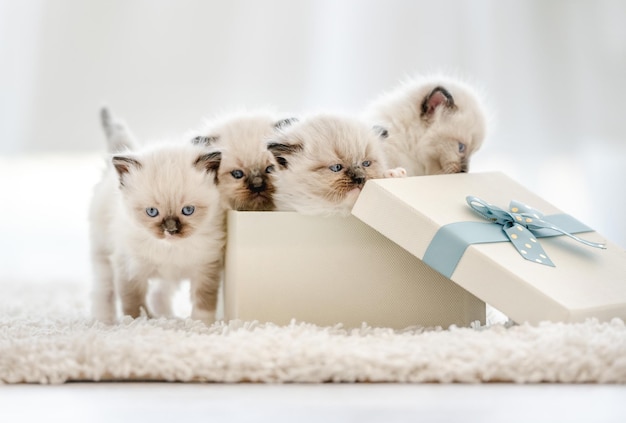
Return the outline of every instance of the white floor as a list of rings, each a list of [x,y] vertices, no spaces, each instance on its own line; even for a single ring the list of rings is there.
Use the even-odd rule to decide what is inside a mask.
[[[27,385],[0,386],[0,422],[44,422],[148,422],[152,423],[192,421],[233,422],[361,422],[389,422],[412,421],[437,422],[626,422],[626,386],[594,385],[523,385],[501,384],[471,385],[326,384],[320,385],[190,384],[140,383],[74,383],[57,386]]]

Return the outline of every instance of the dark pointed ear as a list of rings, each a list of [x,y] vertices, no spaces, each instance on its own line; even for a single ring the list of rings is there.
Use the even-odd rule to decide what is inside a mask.
[[[279,165],[283,168],[288,168],[288,162],[285,156],[290,156],[304,149],[302,144],[286,144],[278,142],[269,142],[267,145],[268,150],[274,155]]]
[[[282,119],[274,124],[274,128],[278,130],[283,129],[290,126],[295,123],[298,122],[298,119],[294,117],[290,118]]]
[[[120,180],[120,186],[124,187],[124,176],[128,174],[132,169],[141,169],[141,163],[137,160],[129,156],[114,156],[111,160],[113,162],[113,166],[117,172],[118,179]]]
[[[112,159],[113,166],[114,166],[118,174],[120,182],[123,187],[123,177],[131,171],[131,169],[139,169],[142,167],[141,163],[137,160],[129,156],[114,156]]]
[[[210,136],[197,136],[195,137],[191,140],[192,144],[197,145],[204,145],[209,146],[219,140],[219,136],[217,135],[212,135]]]
[[[452,95],[443,87],[437,86],[425,97],[421,105],[421,114],[422,118],[430,118],[438,107],[443,106],[447,108],[452,109],[456,107]]]
[[[216,184],[218,180],[218,171],[221,161],[222,155],[221,151],[214,151],[209,153],[205,154],[199,156],[194,163],[196,167],[205,171],[208,173],[214,172],[214,177]]]
[[[374,133],[382,139],[384,139],[388,138],[389,135],[388,131],[385,127],[378,125],[374,125],[372,129],[373,129]]]

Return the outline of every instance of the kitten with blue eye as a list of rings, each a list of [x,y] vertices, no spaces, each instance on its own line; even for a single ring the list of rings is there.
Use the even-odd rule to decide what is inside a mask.
[[[224,118],[207,124],[205,128],[197,132],[201,134],[193,138],[192,142],[196,144],[205,145],[219,148],[222,152],[222,158],[216,180],[224,206],[230,209],[242,211],[269,211],[275,209],[274,196],[275,189],[274,182],[274,174],[277,163],[273,155],[267,148],[267,139],[295,122],[296,118],[282,119],[276,118],[274,114],[269,112],[249,112]]]
[[[487,124],[484,106],[476,90],[468,84],[449,77],[424,77],[410,80],[390,93],[383,96],[371,104],[366,111],[366,119],[385,128],[383,146],[387,160],[391,166],[400,166],[406,169],[409,176],[469,172],[470,157],[480,148],[486,135]]]
[[[95,279],[92,296],[92,314],[98,320],[113,324],[117,318],[117,302],[121,302],[122,313],[135,318],[140,316],[142,308],[149,316],[172,316],[171,297],[179,282],[189,279],[192,308],[191,317],[209,324],[214,321],[217,297],[221,276],[225,240],[224,213],[214,181],[221,155],[220,151],[210,151],[184,142],[151,146],[137,151],[113,154],[102,180],[95,188],[89,214],[91,251]],[[148,298],[149,281],[158,283],[150,302]]]
[[[353,118],[327,114],[319,114],[305,119],[284,130],[268,143],[268,148],[274,155],[279,165],[279,170],[275,173],[276,185],[275,201],[277,210],[292,211],[312,215],[333,215],[348,216],[366,182],[370,179],[388,177],[402,177],[407,175],[403,168],[388,169],[382,150],[380,135],[380,128],[371,128],[363,122]]]

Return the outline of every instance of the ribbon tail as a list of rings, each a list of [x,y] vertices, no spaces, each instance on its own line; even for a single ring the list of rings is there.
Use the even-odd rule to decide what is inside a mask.
[[[606,249],[606,245],[602,243],[591,242],[572,234],[565,231],[553,225],[548,224],[544,227],[555,231],[556,231],[573,239],[581,243],[591,247],[603,249]]]
[[[515,225],[503,229],[510,241],[524,259],[537,263],[553,267],[555,266],[534,235],[526,228],[519,224],[513,224]]]

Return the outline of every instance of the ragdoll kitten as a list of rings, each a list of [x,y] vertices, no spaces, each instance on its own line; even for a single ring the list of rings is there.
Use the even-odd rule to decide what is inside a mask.
[[[149,316],[172,316],[171,296],[179,281],[189,280],[192,305],[191,318],[210,323],[214,321],[217,297],[221,274],[225,237],[223,208],[219,202],[219,194],[214,182],[215,174],[220,162],[220,152],[210,152],[189,143],[182,142],[175,145],[157,145],[135,152],[119,153],[113,156],[102,181],[96,186],[90,210],[91,253],[95,276],[92,310],[94,318],[107,322],[115,321],[118,298],[124,315],[138,317],[143,308]],[[149,305],[147,298],[149,281],[159,283]]]
[[[384,153],[391,167],[400,166],[405,168],[409,176],[467,172],[469,168],[470,157],[479,149],[486,135],[486,119],[482,104],[476,92],[468,85],[457,80],[443,77],[415,78],[371,104],[366,112],[366,118],[376,125],[380,125],[387,130],[382,132]]]
[[[107,107],[103,107],[100,112],[101,124],[105,134],[107,143],[107,148],[108,152],[113,153],[119,152],[127,150],[132,150],[136,148],[138,144],[134,136],[126,124],[121,120],[113,116],[111,112]]]
[[[382,150],[379,132],[360,121],[352,118],[321,114],[297,123],[283,131],[274,139],[268,143],[268,147],[275,156],[279,164],[279,170],[275,173],[276,185],[275,201],[278,210],[289,210],[311,215],[349,215],[354,204],[367,180],[375,178],[405,176],[404,168],[388,170]]]
[[[218,172],[216,180],[223,204],[230,209],[244,211],[265,211],[274,210],[275,206],[273,197],[275,190],[273,174],[277,164],[273,154],[267,150],[267,138],[274,135],[281,129],[296,121],[294,118],[278,120],[272,113],[258,112],[231,116],[209,124],[205,129],[198,131],[202,134],[193,138],[193,143],[219,147],[222,151],[222,159]]]

